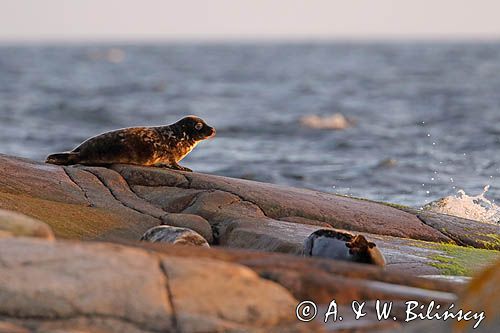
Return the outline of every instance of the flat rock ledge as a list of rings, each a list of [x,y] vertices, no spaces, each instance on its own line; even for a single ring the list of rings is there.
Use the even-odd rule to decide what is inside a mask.
[[[127,165],[114,165],[108,168],[83,166],[61,167],[0,154],[0,317],[0,332],[171,332],[319,332],[329,328],[319,322],[299,323],[295,316],[295,307],[301,300],[312,300],[325,307],[333,298],[342,306],[348,306],[353,299],[372,301],[379,299],[400,301],[408,299],[447,304],[455,301],[463,289],[465,280],[458,276],[471,276],[500,258],[500,227],[445,215],[416,210],[411,208],[307,190],[217,176]],[[362,322],[346,319],[342,327],[347,330],[369,329],[381,331],[400,327],[403,308],[396,306],[398,320],[389,325],[370,319]],[[158,243],[138,242],[148,231]],[[376,265],[354,263],[352,256]],[[194,244],[203,246],[170,245],[164,243]]]

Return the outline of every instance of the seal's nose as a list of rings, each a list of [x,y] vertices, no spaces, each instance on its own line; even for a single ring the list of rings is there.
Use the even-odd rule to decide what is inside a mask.
[[[208,138],[212,138],[213,137],[216,135],[216,131],[215,128],[211,127],[210,136],[209,134]]]

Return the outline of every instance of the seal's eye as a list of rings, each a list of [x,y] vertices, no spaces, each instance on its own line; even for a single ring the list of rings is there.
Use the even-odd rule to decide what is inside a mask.
[[[203,126],[204,125],[200,122],[199,122],[195,125],[195,129],[197,130],[201,130],[201,129]]]

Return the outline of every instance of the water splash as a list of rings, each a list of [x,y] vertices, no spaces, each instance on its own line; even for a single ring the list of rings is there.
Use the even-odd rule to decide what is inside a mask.
[[[460,217],[487,223],[500,224],[500,207],[485,197],[491,185],[484,186],[484,188],[482,193],[476,196],[469,196],[463,190],[459,190],[455,196],[450,196],[436,200],[425,205],[422,209],[431,211]]]

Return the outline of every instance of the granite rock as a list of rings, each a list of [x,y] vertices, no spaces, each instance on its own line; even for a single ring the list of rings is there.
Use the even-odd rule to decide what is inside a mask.
[[[6,210],[0,209],[0,230],[4,236],[12,236],[37,237],[49,240],[54,240],[54,235],[51,229],[47,224],[22,214]]]

